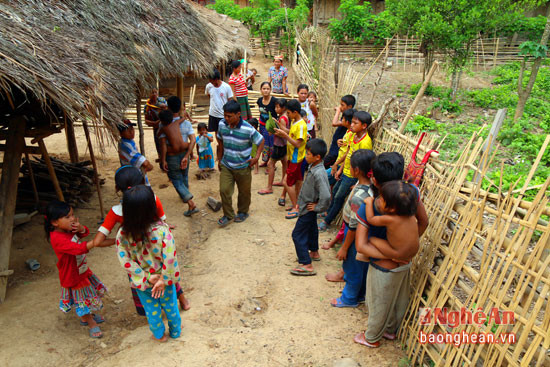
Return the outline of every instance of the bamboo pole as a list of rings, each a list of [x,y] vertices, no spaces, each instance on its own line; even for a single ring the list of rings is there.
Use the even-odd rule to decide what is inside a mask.
[[[25,149],[25,156],[27,167],[29,171],[29,175],[34,196],[36,204],[37,208],[38,206],[40,201],[35,178],[31,163],[30,161],[28,152]]]
[[[141,100],[139,84],[138,82],[138,85],[136,93],[136,105],[137,123],[139,131],[139,137],[140,153],[145,156],[145,142],[143,125],[142,121]]]
[[[94,174],[94,180],[96,187],[100,208],[100,214],[101,218],[104,218],[104,209],[101,190],[100,187],[99,177],[98,172],[97,165],[90,136],[89,129],[86,121],[83,121],[83,126],[92,163]]]
[[[496,64],[498,56],[499,42],[500,38],[497,38],[496,43],[495,49],[494,52],[493,62],[493,66],[496,66]]]
[[[43,158],[46,165],[55,190],[57,196],[60,201],[64,201],[64,197],[52,163],[45,145],[43,139],[38,139],[38,144],[42,153]]]
[[[184,101],[184,93],[183,78],[179,76],[177,76],[176,81],[177,93],[177,97],[182,101]]]
[[[398,131],[401,133],[403,133],[408,122],[414,112],[424,93],[436,69],[439,64],[437,61],[434,61],[430,70],[418,93],[402,123]]]
[[[78,149],[75,134],[73,122],[72,120],[68,118],[66,112],[64,112],[63,115],[65,130],[68,150],[70,158],[71,163],[76,163],[79,161],[78,154]]]

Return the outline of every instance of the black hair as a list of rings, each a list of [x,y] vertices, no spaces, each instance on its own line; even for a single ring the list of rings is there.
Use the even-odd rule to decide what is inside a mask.
[[[239,103],[236,101],[232,99],[228,101],[223,107],[224,112],[233,113],[239,113],[241,112],[241,108]]]
[[[314,138],[309,140],[306,145],[306,150],[310,152],[311,152],[311,154],[315,156],[319,155],[322,160],[325,156],[327,152],[327,146],[324,140],[318,138]]]
[[[357,111],[354,109],[352,108],[347,110],[342,113],[342,118],[348,122],[349,123],[351,123],[352,119],[353,119],[354,115]]]
[[[145,184],[145,178],[140,169],[133,166],[127,165],[121,167],[116,171],[115,176],[115,189],[124,193],[128,189],[135,186]]]
[[[252,125],[255,129],[259,129],[258,128],[259,123],[257,118],[250,118],[248,121],[249,124]]]
[[[404,170],[404,159],[402,155],[397,152],[385,152],[380,154],[373,159],[371,163],[373,175],[379,185],[381,185],[387,182],[395,180],[400,180],[403,178]]]
[[[46,208],[44,226],[46,237],[49,243],[50,233],[54,231],[55,229],[51,222],[60,218],[64,217],[68,215],[71,209],[70,205],[64,202],[57,200],[53,200],[48,204]]]
[[[151,188],[145,185],[139,185],[126,190],[124,193],[122,201],[123,217],[123,231],[134,240],[142,238],[150,226],[152,224],[159,220],[157,213],[156,202],[155,197]]]
[[[172,96],[167,99],[167,103],[168,109],[174,113],[178,113],[181,109],[182,103],[179,97],[175,96]]]
[[[287,101],[286,106],[287,110],[291,112],[300,112],[301,110],[301,105],[299,101],[295,99],[293,99]]]
[[[372,118],[370,114],[368,112],[364,111],[358,111],[354,113],[353,117],[358,119],[361,123],[362,124],[366,124],[368,128],[372,122]]]
[[[299,84],[297,88],[297,92],[298,92],[302,89],[306,89],[309,93],[309,88],[307,84]]]
[[[358,168],[364,177],[368,177],[369,173],[371,170],[371,164],[372,160],[376,157],[375,153],[371,150],[367,149],[359,149],[352,154],[350,160],[351,167]]]
[[[231,67],[233,71],[238,68],[241,64],[241,61],[239,60],[235,60],[231,62]]]
[[[300,112],[301,117],[303,118],[307,117],[307,111],[303,109],[301,109]]]
[[[412,185],[400,180],[395,180],[384,183],[380,190],[380,194],[384,200],[388,209],[393,209],[395,215],[404,216],[414,216],[417,210],[418,200],[417,189]]]
[[[262,82],[260,85],[260,90],[264,85],[268,84],[266,85],[269,85],[270,89],[272,89],[272,86],[270,82],[266,81]]]
[[[355,106],[356,102],[356,98],[352,95],[346,95],[342,97],[341,100],[343,102],[347,105],[352,107],[353,108]]]
[[[202,123],[198,123],[197,127],[197,131],[200,131],[202,129],[206,129],[207,131],[207,127],[206,123],[200,122]]]
[[[209,79],[214,80],[219,80],[221,79],[221,75],[219,70],[216,68],[214,68],[209,77]]]
[[[166,125],[172,123],[173,119],[173,113],[169,110],[163,110],[159,112],[159,115],[158,115],[161,122]]]
[[[277,98],[279,99],[275,99],[275,104],[280,106],[282,108],[287,108],[287,100],[283,98]]]

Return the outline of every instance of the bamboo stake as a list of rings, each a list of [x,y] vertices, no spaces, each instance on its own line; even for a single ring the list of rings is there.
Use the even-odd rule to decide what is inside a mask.
[[[494,49],[493,66],[496,66],[497,59],[498,55],[499,43],[500,38],[497,38],[496,43],[495,49]]]
[[[29,171],[29,175],[34,196],[36,205],[36,207],[38,207],[40,199],[39,198],[39,194],[37,188],[36,182],[31,162],[30,161],[28,152],[24,149],[25,158],[27,166],[27,168]]]
[[[93,169],[94,173],[94,180],[96,187],[100,208],[100,214],[101,218],[104,218],[104,209],[101,190],[100,185],[97,165],[90,136],[89,129],[86,121],[83,121],[83,126],[89,151]]]
[[[142,120],[141,101],[139,83],[138,84],[138,85],[136,93],[136,106],[137,122],[139,133],[139,137],[140,153],[145,156],[145,142],[143,125]]]
[[[46,165],[55,190],[57,196],[60,201],[64,201],[64,197],[58,180],[55,171],[44,142],[43,143],[43,139],[39,139],[37,142],[39,146],[43,156],[44,161]]]

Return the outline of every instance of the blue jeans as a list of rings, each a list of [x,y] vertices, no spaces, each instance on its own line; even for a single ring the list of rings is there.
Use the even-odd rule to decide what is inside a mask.
[[[166,160],[168,167],[168,176],[174,187],[185,204],[194,197],[190,192],[188,188],[188,177],[189,167],[190,161],[185,171],[180,168],[181,162],[184,157],[186,152],[175,155],[167,155]]]
[[[163,297],[157,298],[153,298],[151,292],[152,288],[142,291],[138,289],[137,293],[142,304],[145,310],[150,329],[154,336],[158,339],[163,338],[165,331],[165,327],[162,318],[162,309],[165,312],[169,327],[170,337],[177,338],[181,335],[181,319],[179,311],[175,286],[171,285],[166,287]]]
[[[346,304],[356,304],[360,301],[365,300],[366,288],[366,281],[368,269],[368,263],[356,260],[356,255],[357,253],[355,245],[355,241],[353,241],[348,250],[346,260],[343,261],[343,265],[345,285],[341,297],[341,301]],[[349,228],[347,224],[345,224],[344,237],[345,238],[349,232]]]
[[[319,251],[318,240],[317,212],[311,211],[303,215],[298,217],[295,227],[292,233],[292,238],[294,243],[299,264],[306,265],[311,264],[311,259],[308,251]]]
[[[356,178],[349,177],[345,175],[342,175],[339,181],[337,181],[333,188],[332,193],[333,196],[324,222],[328,225],[333,221],[338,214],[342,208],[350,191],[352,186],[357,182]]]

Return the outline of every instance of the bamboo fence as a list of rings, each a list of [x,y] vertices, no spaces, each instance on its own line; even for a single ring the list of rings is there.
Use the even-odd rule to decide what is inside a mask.
[[[483,140],[475,135],[465,144],[461,155],[453,164],[436,159],[428,163],[421,186],[422,198],[431,223],[422,237],[420,251],[413,260],[411,271],[411,299],[407,313],[402,323],[399,336],[412,365],[463,366],[550,366],[550,307],[548,302],[550,287],[550,226],[542,216],[550,214],[549,199],[546,193],[550,184],[550,176],[543,185],[537,186],[537,194],[532,203],[521,200],[550,141],[550,134],[546,139],[534,164],[523,186],[503,193],[502,182],[491,182],[476,165],[488,158],[482,150]],[[423,325],[419,322],[420,309],[437,307],[460,311],[461,307],[473,312],[481,308],[487,315],[494,309],[514,312],[515,322],[509,325],[461,325],[453,329],[440,322],[433,322]],[[514,342],[487,345],[469,344],[460,345],[420,343],[419,333],[464,332],[469,333],[491,332],[498,338],[513,333]],[[411,156],[417,137],[403,135],[394,130],[384,129],[374,142],[375,152],[398,151],[407,159]],[[420,148],[421,155],[436,144],[428,137]],[[477,170],[483,179],[476,183],[467,179]],[[519,194],[519,199],[513,197],[512,192]]]

